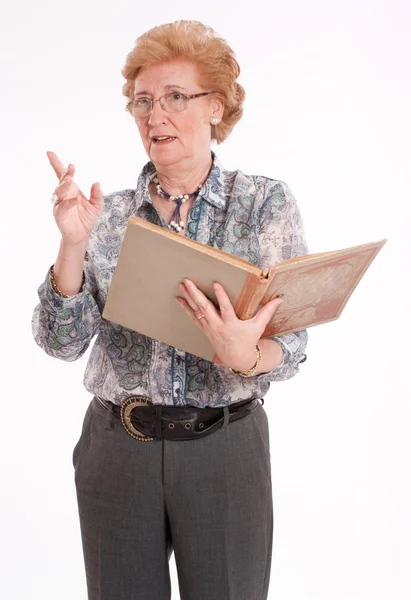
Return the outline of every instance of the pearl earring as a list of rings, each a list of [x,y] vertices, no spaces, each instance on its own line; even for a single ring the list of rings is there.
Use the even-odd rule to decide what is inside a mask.
[[[212,125],[216,125],[220,123],[220,118],[216,116],[214,116],[210,118],[210,124]]]

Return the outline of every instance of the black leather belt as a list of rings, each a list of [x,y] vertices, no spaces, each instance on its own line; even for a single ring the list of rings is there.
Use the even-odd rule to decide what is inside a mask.
[[[100,404],[120,419],[125,429],[132,437],[141,441],[152,441],[156,439],[162,439],[178,441],[197,439],[211,434],[221,428],[224,422],[224,407],[209,407],[199,408],[192,406],[166,406],[153,404],[147,396],[131,396],[124,401],[121,406],[116,405],[101,398],[96,397]],[[244,417],[258,407],[258,399],[251,399],[227,405],[229,423]]]

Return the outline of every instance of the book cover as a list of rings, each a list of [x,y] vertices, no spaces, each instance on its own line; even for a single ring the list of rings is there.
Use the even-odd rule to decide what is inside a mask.
[[[337,319],[354,290],[386,240],[334,251],[295,257],[272,266],[269,270],[262,270],[243,259],[190,239],[136,217],[131,217],[128,222],[120,253],[103,312],[103,318],[210,361],[219,362],[208,339],[183,310],[174,298],[180,295],[179,284],[184,278],[191,279],[214,304],[218,306],[212,285],[216,281],[221,283],[229,296],[238,317],[244,319],[252,317],[260,307],[275,296],[282,296],[283,302],[264,332],[264,337],[281,335]]]

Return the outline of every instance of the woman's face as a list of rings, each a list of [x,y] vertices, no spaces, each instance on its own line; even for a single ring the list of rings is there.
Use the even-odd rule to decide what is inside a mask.
[[[182,167],[201,163],[205,158],[209,159],[211,135],[210,117],[216,115],[221,118],[223,110],[223,103],[213,94],[189,100],[187,109],[181,112],[170,113],[165,111],[158,102],[154,102],[153,109],[150,115],[142,117],[135,115],[135,120],[146,151],[149,157],[155,165],[164,166],[180,165]],[[135,98],[144,97],[157,100],[164,95],[173,91],[189,95],[212,90],[204,89],[199,85],[199,73],[195,64],[182,59],[158,64],[142,69],[135,81]],[[160,136],[169,136],[175,138],[171,141],[162,142],[153,139]]]

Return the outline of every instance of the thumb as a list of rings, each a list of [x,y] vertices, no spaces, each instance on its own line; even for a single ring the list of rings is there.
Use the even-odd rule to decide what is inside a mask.
[[[270,301],[263,306],[254,317],[256,323],[263,328],[264,328],[273,317],[275,313],[279,307],[283,302],[282,298],[277,298]]]
[[[104,203],[104,196],[99,183],[95,183],[91,186],[90,195],[90,203],[95,207],[98,209],[101,209]]]

